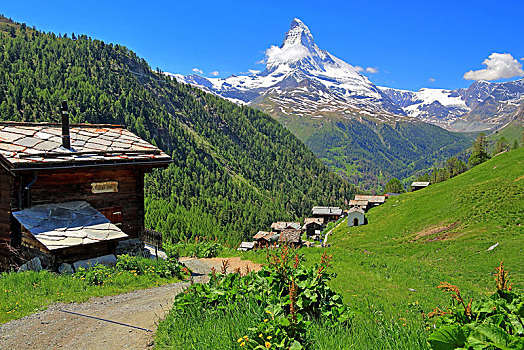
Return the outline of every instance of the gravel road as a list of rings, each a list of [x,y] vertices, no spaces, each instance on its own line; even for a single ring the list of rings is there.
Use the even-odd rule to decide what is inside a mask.
[[[84,303],[54,304],[45,310],[20,319],[9,322],[0,326],[0,349],[147,349],[153,346],[154,333],[157,324],[171,308],[174,296],[188,287],[189,282],[181,282],[148,289],[140,290],[120,295],[94,298]],[[193,283],[199,283],[207,281],[207,275],[213,266],[219,272],[223,259],[216,258],[212,259],[181,259],[193,272]],[[62,312],[61,310],[73,312],[105,319],[147,329],[154,332],[149,332],[103,321]],[[261,267],[248,261],[243,261],[238,258],[230,258],[231,269],[239,267],[243,269],[247,266],[255,270]]]

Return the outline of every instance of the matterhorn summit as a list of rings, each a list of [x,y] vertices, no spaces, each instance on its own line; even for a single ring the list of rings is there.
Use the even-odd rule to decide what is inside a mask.
[[[336,113],[343,118],[354,118],[357,111],[365,111],[366,115],[379,117],[404,116],[405,112],[391,101],[388,97],[353,66],[323,50],[318,47],[310,30],[300,19],[293,19],[281,45],[268,48],[265,53],[265,70],[259,73],[248,75],[234,75],[227,78],[207,78],[196,75],[181,76],[175,75],[178,80],[197,86],[207,91],[241,104],[247,104],[259,108],[280,119],[288,116],[321,118],[325,115]]]

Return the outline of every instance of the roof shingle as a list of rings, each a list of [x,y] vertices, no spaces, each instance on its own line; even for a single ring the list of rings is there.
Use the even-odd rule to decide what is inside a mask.
[[[48,123],[34,123],[0,122],[0,157],[11,168],[18,169],[40,167],[50,167],[68,164],[111,163],[126,162],[155,164],[160,163],[165,164],[171,161],[169,156],[156,147],[150,144],[119,125],[103,125],[73,124],[70,129],[71,143],[71,150],[62,147],[61,134],[61,125]]]

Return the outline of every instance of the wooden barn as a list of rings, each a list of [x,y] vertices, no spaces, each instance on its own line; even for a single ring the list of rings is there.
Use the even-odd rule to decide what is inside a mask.
[[[69,262],[114,253],[119,240],[140,237],[144,228],[144,174],[158,167],[166,167],[171,161],[170,157],[157,148],[118,125],[104,125],[70,124],[65,103],[62,107],[62,124],[38,123],[0,122],[0,266],[4,269],[13,264],[38,255],[47,267],[55,267],[62,262]]]
[[[368,202],[366,206],[366,210],[368,210],[372,208],[385,203],[386,196],[381,196],[361,195],[356,195],[354,200],[357,202]]]
[[[265,248],[269,246],[277,241],[276,239],[271,239],[277,234],[274,232],[260,231],[253,237],[253,241],[255,242],[255,248]]]
[[[301,228],[301,226],[299,222],[273,222],[271,226],[272,231],[278,233],[286,229],[291,229],[300,230]]]
[[[342,215],[342,209],[338,207],[325,207],[317,206],[312,208],[312,216],[316,218],[323,218],[325,223],[332,221],[337,221]]]
[[[314,239],[318,237],[316,236],[320,236],[320,232],[322,231],[324,223],[324,218],[305,218],[303,229],[305,231],[308,238],[312,238]]]
[[[301,234],[301,230],[293,229],[284,229],[286,230],[282,230],[280,234],[278,239],[278,243],[281,245],[283,244],[287,244],[294,248],[298,248],[302,245]]]

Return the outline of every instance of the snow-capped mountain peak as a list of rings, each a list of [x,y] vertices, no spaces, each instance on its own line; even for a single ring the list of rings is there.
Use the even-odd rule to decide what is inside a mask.
[[[405,115],[404,111],[397,106],[366,77],[358,72],[353,66],[319,48],[315,42],[310,30],[301,20],[294,18],[280,46],[272,46],[266,50],[266,69],[260,73],[248,75],[231,76],[227,78],[207,78],[191,76],[182,77],[176,75],[176,79],[198,86],[203,89],[234,101],[259,106],[262,101],[271,99],[273,103],[289,105],[303,104],[303,109],[312,108],[316,104],[313,114],[319,117],[326,113],[332,114],[336,111],[344,111],[343,115],[364,109],[370,113],[383,113],[401,115]],[[287,115],[294,112],[293,108],[279,108],[280,112]],[[311,98],[305,95],[314,95],[319,96],[316,102],[311,102]]]

